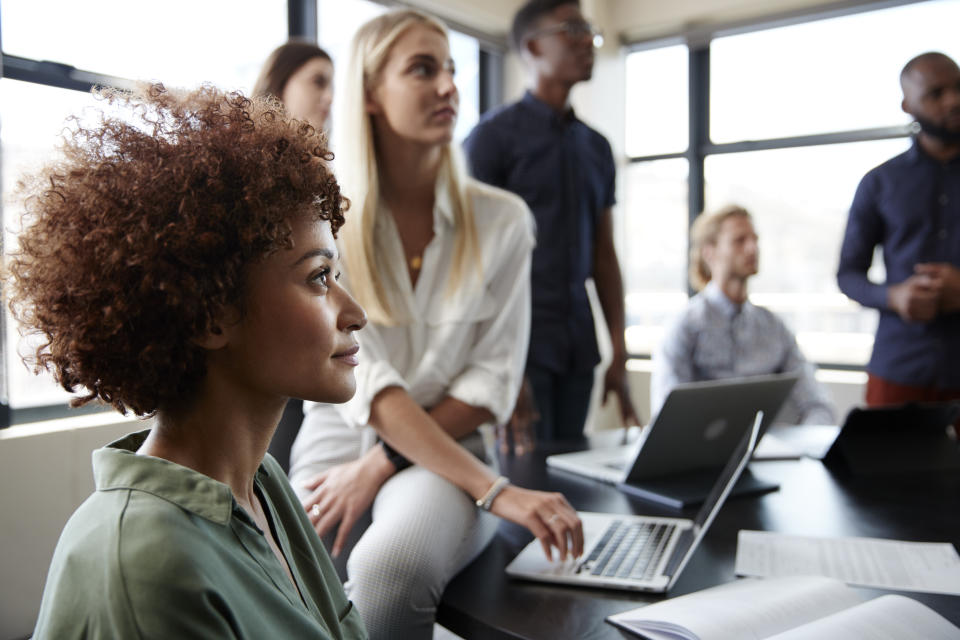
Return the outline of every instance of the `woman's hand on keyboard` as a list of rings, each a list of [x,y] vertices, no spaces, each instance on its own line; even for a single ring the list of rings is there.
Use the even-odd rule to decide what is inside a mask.
[[[552,547],[556,547],[561,561],[567,560],[568,554],[578,558],[583,552],[584,537],[581,519],[561,493],[536,491],[508,485],[496,498],[490,508],[494,514],[526,527],[540,542],[547,557],[553,561]]]

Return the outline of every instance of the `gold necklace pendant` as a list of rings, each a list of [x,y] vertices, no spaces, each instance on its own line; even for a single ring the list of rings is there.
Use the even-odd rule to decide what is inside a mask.
[[[411,268],[415,270],[419,270],[422,265],[422,257],[418,255],[411,258],[409,262]]]

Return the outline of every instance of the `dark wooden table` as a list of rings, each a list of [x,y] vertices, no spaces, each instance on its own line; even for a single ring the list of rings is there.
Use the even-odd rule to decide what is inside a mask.
[[[868,479],[854,478],[829,471],[819,460],[806,459],[750,463],[754,475],[780,483],[780,490],[760,496],[730,498],[669,595],[676,596],[735,580],[734,563],[738,530],[748,529],[817,536],[866,536],[905,540],[960,543],[960,474],[919,474]],[[603,589],[548,585],[509,578],[503,568],[533,537],[522,528],[504,521],[491,545],[447,587],[437,616],[440,623],[468,640],[515,638],[546,639],[594,639],[631,637],[603,621],[606,616],[661,600],[662,596]],[[577,510],[675,516],[679,513],[627,496],[611,486],[545,467],[544,457],[553,451],[540,451],[521,457],[503,457],[502,469],[518,486],[561,491]],[[960,627],[960,596],[903,592],[935,610]],[[866,596],[880,595],[889,591],[861,589]],[[695,510],[682,512],[684,517],[693,517]]]

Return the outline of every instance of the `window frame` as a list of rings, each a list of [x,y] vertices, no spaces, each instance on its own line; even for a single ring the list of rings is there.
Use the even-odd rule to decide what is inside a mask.
[[[685,43],[688,48],[688,105],[689,145],[685,151],[664,154],[627,156],[627,163],[638,163],[677,158],[685,158],[688,162],[688,231],[705,207],[705,164],[707,156],[752,151],[784,149],[910,137],[919,130],[916,124],[859,129],[813,134],[721,143],[713,143],[710,134],[710,57],[712,40],[722,37],[841,17],[847,15],[876,11],[904,5],[917,4],[927,0],[848,0],[828,6],[803,9],[757,20],[739,22],[692,30],[678,36],[645,40],[622,40],[627,54]],[[817,362],[823,368],[863,372],[865,366],[836,362]],[[649,359],[651,354],[629,353],[630,358]],[[688,283],[687,288],[688,297],[697,293]]]

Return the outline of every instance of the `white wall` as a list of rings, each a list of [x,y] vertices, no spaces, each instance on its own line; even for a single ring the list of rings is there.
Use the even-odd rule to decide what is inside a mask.
[[[513,16],[524,0],[486,0],[479,2],[472,0],[406,0],[406,4],[412,5],[441,17],[495,36],[503,36],[508,33]]]
[[[59,535],[69,516],[94,489],[90,452],[127,433],[147,426],[133,418],[107,413],[0,429],[0,506],[3,514],[0,523],[0,640],[13,640],[29,636],[35,623],[47,570]]]

